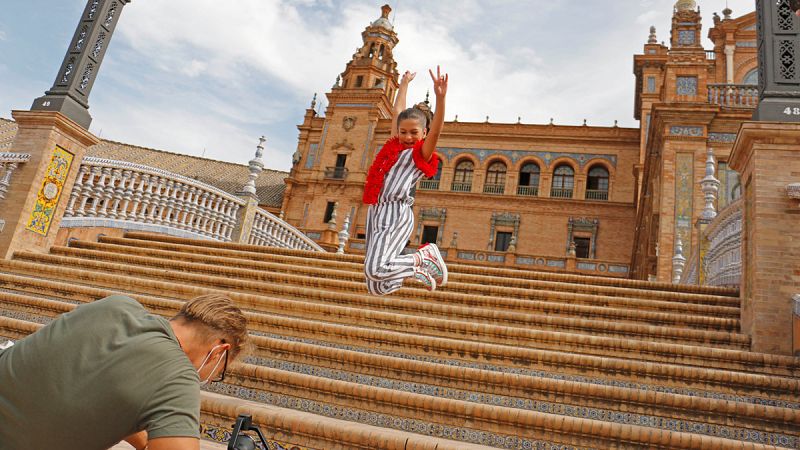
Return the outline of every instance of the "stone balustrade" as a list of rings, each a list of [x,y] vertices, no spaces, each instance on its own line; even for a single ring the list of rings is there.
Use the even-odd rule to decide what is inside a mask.
[[[24,153],[2,152],[0,155],[0,173],[3,173],[0,177],[0,200],[5,199],[6,194],[11,184],[13,174],[20,164],[27,162],[30,158],[29,154]]]
[[[711,286],[727,286],[738,287],[741,279],[742,218],[743,214],[742,201],[741,199],[730,205],[718,215],[706,230],[705,235],[709,243],[708,249],[704,257],[706,275],[704,284]]]
[[[255,214],[249,240],[249,244],[323,252],[324,250],[310,238],[291,225],[270,213],[262,209],[258,209]]]
[[[757,86],[746,84],[708,84],[708,99],[709,103],[715,104],[726,107],[747,108],[755,108],[758,103],[758,91]]]
[[[224,241],[230,241],[237,222],[237,214],[244,201],[207,184],[159,169],[126,162],[87,157],[83,160],[65,212],[63,226],[71,227],[90,226],[105,226],[116,227],[134,224],[146,225],[132,228],[159,232],[167,229],[184,231],[175,234]]]
[[[708,225],[700,236],[701,245],[693,247],[692,253],[688,260],[688,266],[684,271],[680,279],[680,284],[702,284],[708,286],[739,287],[742,273],[741,257],[742,235],[743,201],[739,199],[720,212]],[[704,244],[707,244],[703,253]]]
[[[202,182],[156,168],[126,162],[87,157],[81,165],[61,224],[61,228],[104,227],[153,232],[182,237],[209,239],[226,242],[231,241],[246,202],[242,199]],[[323,251],[320,247],[297,229],[266,211],[257,208],[250,232],[249,242],[256,245],[265,245],[304,250]]]

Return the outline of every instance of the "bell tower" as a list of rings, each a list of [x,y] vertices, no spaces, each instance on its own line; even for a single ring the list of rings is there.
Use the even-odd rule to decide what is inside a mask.
[[[391,23],[388,18],[392,8],[388,5],[384,5],[381,9],[381,16],[370,24],[362,33],[363,45],[357,49],[342,75],[338,77],[332,93],[328,95],[333,106],[332,96],[339,94],[347,96],[382,95],[388,103],[377,102],[383,111],[384,106],[389,105],[389,109],[384,112],[390,115],[391,107],[391,101],[398,85],[397,80],[398,74],[393,55],[393,49],[399,41]]]
[[[298,147],[293,158],[294,165],[286,182],[283,205],[284,218],[306,232],[311,238],[326,244],[333,230],[340,230],[345,218],[350,215],[351,233],[356,238],[363,230],[365,214],[361,199],[366,173],[376,152],[389,135],[393,100],[398,88],[398,69],[392,52],[399,41],[389,17],[392,8],[384,4],[379,18],[369,23],[362,33],[362,44],[355,52],[327,94],[328,105],[322,117],[316,110],[316,96],[305,115],[303,123],[299,127]]]

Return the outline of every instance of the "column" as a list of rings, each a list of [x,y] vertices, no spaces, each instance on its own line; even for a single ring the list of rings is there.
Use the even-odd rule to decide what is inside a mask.
[[[14,179],[2,204],[6,226],[0,234],[0,256],[10,258],[15,251],[24,250],[40,252],[46,252],[54,242],[85,152],[86,148],[99,142],[98,138],[61,113],[52,111],[13,111],[12,115],[19,127],[12,147],[17,152],[30,154],[30,159],[15,172]]]
[[[741,127],[729,159],[730,167],[740,173],[744,192],[743,241],[742,245],[741,318],[742,331],[752,337],[751,351],[785,355],[792,355],[792,297],[800,291],[800,229],[797,225],[800,207],[790,196],[789,185],[798,181],[797,175],[800,171],[800,123],[744,122]]]

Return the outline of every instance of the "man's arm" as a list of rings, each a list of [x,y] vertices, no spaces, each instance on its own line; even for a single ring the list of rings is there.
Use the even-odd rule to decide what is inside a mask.
[[[181,437],[164,437],[150,440],[147,446],[147,450],[199,450],[200,447],[199,438]]]
[[[406,71],[402,77],[399,86],[395,99],[393,109],[392,120],[391,137],[398,136],[398,123],[397,119],[400,113],[406,109],[406,99],[408,86],[411,80],[413,80],[416,74],[409,71]]]
[[[123,439],[137,450],[142,450],[146,449],[148,443],[147,440],[147,432],[143,430],[127,437]]]

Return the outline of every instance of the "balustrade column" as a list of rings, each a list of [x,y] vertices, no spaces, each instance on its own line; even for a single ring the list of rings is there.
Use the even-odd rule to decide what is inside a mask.
[[[143,200],[145,187],[150,175],[139,173],[135,174],[138,178],[135,191],[133,195],[133,205],[131,211],[130,218],[133,220],[142,220],[144,216],[143,212],[147,204],[143,204]]]
[[[75,180],[68,204],[65,212],[65,216],[68,217],[73,216],[75,213],[74,206],[78,199],[80,198],[83,184],[84,177],[88,171],[88,166],[84,165],[80,165],[79,171]]]
[[[135,217],[135,210],[132,215],[128,210],[128,207],[133,200],[134,188],[136,182],[135,175],[131,170],[123,170],[122,179],[120,186],[122,201],[122,205],[120,209],[119,216],[121,219],[125,220],[131,217]]]
[[[150,215],[151,219],[151,223],[159,224],[163,224],[164,220],[163,216],[166,209],[168,191],[166,187],[167,181],[164,177],[160,177],[156,186],[155,187],[155,195],[154,204]]]
[[[178,190],[178,186],[173,179],[167,180],[165,196],[167,198],[165,206],[165,213],[163,216],[162,222],[164,222],[170,226],[173,226],[175,223],[174,219],[173,212],[175,208],[175,203],[176,195]]]
[[[11,183],[11,179],[14,171],[16,170],[18,166],[16,162],[9,162],[4,164],[5,172],[3,176],[0,180],[0,199],[5,199],[7,193]]]
[[[113,180],[107,181],[112,177],[111,167],[101,167],[101,180],[95,188],[95,196],[96,196],[99,209],[98,214],[99,217],[108,217],[107,210],[112,196],[108,193],[109,189],[113,190]]]
[[[80,205],[78,209],[78,216],[87,216],[86,205],[93,191],[94,187],[94,180],[95,172],[94,167],[87,167],[87,175],[86,182],[83,187],[81,191],[81,196]]]
[[[107,201],[112,202],[109,214],[109,216],[115,219],[119,218],[119,205],[122,198],[123,188],[122,170],[116,168],[112,170],[112,177],[107,189]]]

